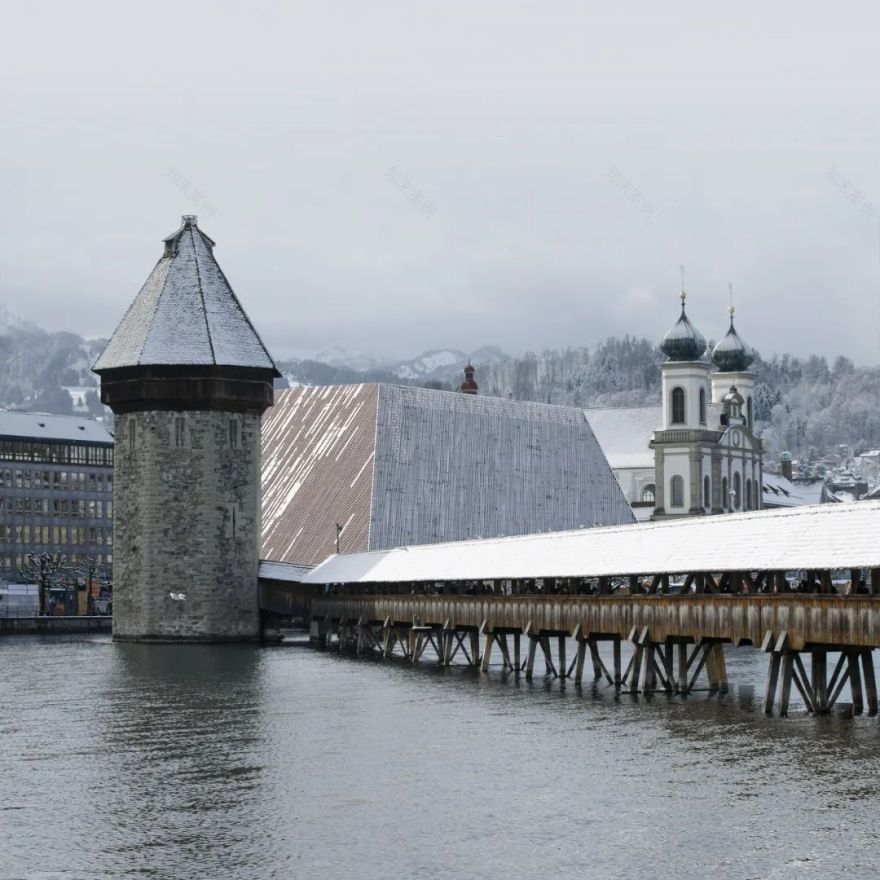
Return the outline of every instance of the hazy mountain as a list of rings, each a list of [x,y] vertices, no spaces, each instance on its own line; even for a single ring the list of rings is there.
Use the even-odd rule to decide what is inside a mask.
[[[661,353],[651,341],[629,337],[609,339],[595,347],[545,351],[513,357],[490,345],[468,353],[454,349],[434,349],[407,360],[389,362],[339,349],[327,350],[327,359],[288,359],[277,363],[284,376],[279,385],[315,385],[379,382],[410,384],[452,390],[462,382],[464,364],[473,362],[481,394],[515,399],[576,406],[627,406],[655,403],[659,401]],[[831,365],[822,357],[798,358],[782,354],[768,359],[756,358],[756,418],[771,462],[785,448],[798,457],[820,455],[843,444],[857,452],[880,447],[880,367],[858,368],[842,356]],[[89,369],[107,341],[86,339],[69,332],[49,333],[7,311],[0,311],[0,406],[64,413],[76,410],[96,414],[103,412],[97,398],[97,380]]]

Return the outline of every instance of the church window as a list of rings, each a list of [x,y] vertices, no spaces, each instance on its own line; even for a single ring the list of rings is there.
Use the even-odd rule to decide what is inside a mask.
[[[735,473],[733,480],[733,504],[735,509],[739,510],[741,505],[741,495],[742,487],[741,478],[739,473]]]
[[[711,508],[711,486],[710,477],[706,474],[703,481],[703,496],[704,494],[703,505],[706,508]]]
[[[753,428],[753,401],[751,395],[747,399],[747,425],[751,431]]]
[[[722,478],[722,490],[721,505],[723,509],[728,509],[730,502],[727,477]]]
[[[699,416],[701,424],[706,424],[706,391],[702,387],[699,392]]]
[[[671,483],[671,506],[676,507],[684,507],[684,480],[680,475],[672,476]]]
[[[746,509],[748,510],[752,509],[752,483],[751,479],[746,479]]]
[[[645,503],[655,503],[655,484],[648,484],[641,490],[641,501]]]
[[[672,414],[671,421],[674,424],[683,424],[686,422],[685,411],[685,393],[682,387],[677,387],[672,390],[671,401]]]

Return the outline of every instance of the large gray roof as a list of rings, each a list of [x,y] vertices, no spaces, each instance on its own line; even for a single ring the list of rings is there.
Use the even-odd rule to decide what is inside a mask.
[[[18,412],[2,410],[0,414],[0,436],[27,439],[105,444],[109,445],[113,443],[113,437],[101,423],[87,418],[28,412]]]
[[[126,313],[94,367],[95,371],[137,366],[176,365],[211,365],[251,367],[277,371],[273,361],[243,309],[213,254],[214,242],[198,228],[196,217],[185,215],[179,230],[165,239],[165,251]]]
[[[275,561],[319,563],[335,550],[336,522],[343,526],[339,547],[344,552],[489,536],[633,522],[633,515],[581,409],[384,384],[289,389],[277,393],[275,405],[263,418],[262,485],[263,557]]]

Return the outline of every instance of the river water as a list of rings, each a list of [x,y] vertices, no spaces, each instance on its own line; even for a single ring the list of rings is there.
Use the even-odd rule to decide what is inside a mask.
[[[763,717],[759,707],[766,657],[747,648],[728,653],[731,693],[722,698],[615,697],[609,689],[513,680],[500,672],[360,660],[300,647],[125,646],[97,637],[7,637],[0,642],[0,878],[182,878],[494,878],[755,878],[867,878],[878,874],[877,828],[880,823],[880,722],[866,717]]]

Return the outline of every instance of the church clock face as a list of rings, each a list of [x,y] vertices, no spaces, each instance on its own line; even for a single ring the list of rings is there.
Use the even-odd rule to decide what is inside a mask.
[[[741,443],[742,437],[741,432],[737,430],[734,430],[731,435],[732,443],[734,447],[739,447]]]

